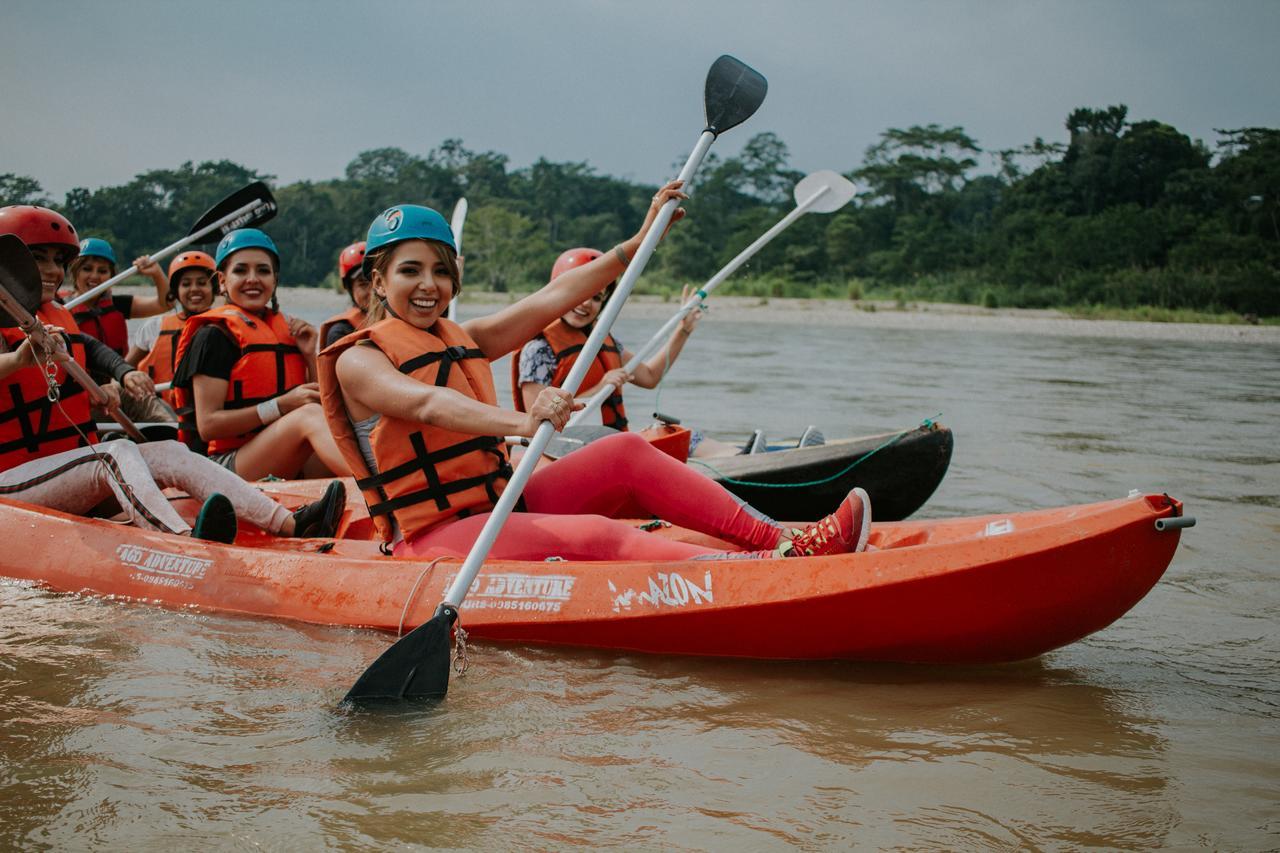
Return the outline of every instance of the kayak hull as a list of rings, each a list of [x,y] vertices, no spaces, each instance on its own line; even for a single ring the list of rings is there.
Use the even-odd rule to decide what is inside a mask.
[[[709,475],[739,497],[770,517],[813,522],[834,511],[849,491],[858,486],[868,491],[876,520],[895,521],[909,517],[925,503],[940,484],[948,468],[954,444],[952,431],[935,423],[902,433],[890,433],[834,441],[819,446],[690,461],[691,465]]]
[[[652,562],[490,562],[482,569],[461,609],[461,623],[472,637],[513,643],[569,645],[652,653],[774,659],[827,659],[968,664],[1031,658],[1101,629],[1131,609],[1161,577],[1179,542],[1178,530],[1156,531],[1154,519],[1180,513],[1180,505],[1161,495],[991,517],[875,524],[871,537],[874,553],[802,559]],[[367,535],[363,506],[348,504],[344,540],[287,540],[244,529],[234,546],[203,542],[0,500],[0,530],[32,546],[0,557],[0,575],[38,582],[54,590],[127,598],[159,604],[328,624],[405,631],[430,618],[461,563],[458,558],[408,560],[381,556]],[[323,483],[263,484],[288,504],[312,498]],[[717,540],[675,528],[655,533],[710,545]]]

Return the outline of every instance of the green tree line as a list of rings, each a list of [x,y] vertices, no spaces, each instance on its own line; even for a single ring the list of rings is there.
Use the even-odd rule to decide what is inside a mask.
[[[991,306],[1032,307],[1092,305],[1226,311],[1264,316],[1280,315],[1280,129],[1223,129],[1213,150],[1158,120],[1130,121],[1125,106],[1076,109],[1066,118],[1067,144],[1036,140],[1014,150],[986,151],[962,128],[931,124],[885,130],[848,175],[860,188],[859,199],[834,215],[803,217],[754,258],[727,290],[764,296],[859,296],[878,292]],[[471,207],[464,236],[468,284],[495,291],[524,290],[542,285],[558,252],[576,245],[607,247],[631,234],[655,188],[599,174],[587,163],[539,161],[514,170],[503,153],[469,151],[460,140],[448,140],[422,156],[391,147],[366,151],[353,158],[341,178],[274,186],[281,212],[266,227],[281,248],[287,284],[334,285],[339,249],[362,237],[372,217],[392,203],[424,203],[448,213],[459,196]],[[792,187],[804,174],[789,167],[787,145],[773,132],[753,136],[736,157],[708,156],[692,187],[687,220],[672,231],[641,285],[669,293],[680,282],[704,281],[792,207]],[[181,236],[207,207],[250,180],[273,178],[226,160],[144,172],[124,185],[71,190],[61,202],[46,197],[36,178],[0,173],[0,203],[45,203],[60,209],[87,235],[107,237],[125,258],[160,247]]]

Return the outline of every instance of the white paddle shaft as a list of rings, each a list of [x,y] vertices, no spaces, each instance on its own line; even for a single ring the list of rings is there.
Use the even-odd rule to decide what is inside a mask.
[[[655,353],[669,337],[679,323],[690,313],[714,290],[755,254],[802,215],[830,190],[830,186],[823,186],[785,216],[736,256],[710,279],[672,316],[624,366],[626,372],[631,373],[646,359]],[[586,401],[585,408],[575,413],[568,422],[569,427],[579,425],[587,416],[597,411],[615,391],[611,386],[602,389]],[[577,361],[584,360],[580,354]]]
[[[542,421],[529,443],[529,448],[517,467],[447,592],[443,603],[458,609],[464,599],[498,535],[517,502],[555,430],[550,421]],[[662,207],[645,235],[635,256],[624,271],[613,296],[607,303],[562,387],[572,395],[577,390],[609,333],[612,325],[670,222],[679,203],[678,199],[670,199]],[[687,186],[717,135],[707,129],[701,135],[693,151],[677,177]]]
[[[256,199],[200,230],[150,255],[151,259],[157,261],[198,241],[210,232],[220,228],[238,218],[255,210],[266,203],[260,199]],[[133,265],[87,291],[77,295],[65,303],[64,307],[70,310],[93,299],[110,288],[137,273],[139,268]]]

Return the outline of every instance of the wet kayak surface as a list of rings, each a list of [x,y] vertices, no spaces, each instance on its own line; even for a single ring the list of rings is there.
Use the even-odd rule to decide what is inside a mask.
[[[1280,653],[1276,550],[1280,542],[1280,454],[1274,438],[1280,407],[1280,347],[970,332],[716,322],[714,314],[699,327],[656,406],[729,441],[759,427],[778,440],[815,422],[831,437],[904,429],[939,412],[956,437],[950,472],[919,517],[953,517],[1106,500],[1136,489],[1171,492],[1196,517],[1163,581],[1121,621],[1078,643],[1022,664],[965,668],[708,660],[474,643],[444,705],[376,715],[339,709],[336,701],[390,639],[378,633],[191,612],[53,593],[20,582],[0,581],[0,843],[7,847],[160,849],[195,839],[226,846],[357,848],[390,845],[509,849],[602,845],[654,848],[1043,847],[1273,847],[1278,841],[1274,790],[1280,777]],[[618,337],[637,347],[657,323],[623,318]],[[655,392],[631,389],[627,402],[637,415],[654,410]],[[11,547],[20,547],[21,531],[4,531]]]

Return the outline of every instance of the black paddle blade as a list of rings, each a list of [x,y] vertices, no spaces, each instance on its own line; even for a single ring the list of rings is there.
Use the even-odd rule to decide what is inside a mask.
[[[23,241],[14,234],[0,235],[0,283],[29,313],[34,314],[40,306],[42,299],[42,286],[38,267],[36,261]],[[18,318],[11,317],[8,312],[0,310],[0,327],[18,327]]]
[[[767,81],[761,74],[732,56],[722,55],[711,66],[705,83],[704,104],[708,130],[717,136],[749,119],[761,105],[767,92]]]
[[[443,603],[433,617],[397,641],[370,665],[345,696],[343,701],[357,705],[394,703],[414,699],[443,699],[447,693],[451,660],[451,633],[457,612]]]
[[[261,202],[258,206],[211,232],[198,242],[204,243],[215,242],[227,233],[238,228],[253,227],[269,220],[275,216],[278,206],[270,190],[264,182],[256,181],[229,195],[209,209],[192,227],[188,235],[197,234],[219,220],[256,201]]]

